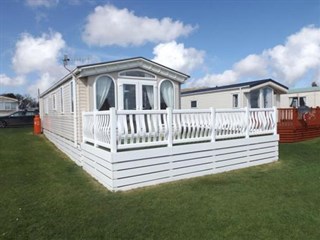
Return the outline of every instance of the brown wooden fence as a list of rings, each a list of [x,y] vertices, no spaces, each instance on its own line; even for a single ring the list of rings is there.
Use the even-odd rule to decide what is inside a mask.
[[[297,142],[318,137],[320,137],[320,108],[319,107],[315,108],[308,108],[304,109],[290,108],[278,108],[278,132],[280,136],[280,142]]]

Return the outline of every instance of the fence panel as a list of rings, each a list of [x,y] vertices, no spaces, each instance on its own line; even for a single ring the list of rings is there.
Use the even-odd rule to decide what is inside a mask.
[[[117,139],[118,149],[147,147],[150,146],[167,144],[168,138],[168,131],[167,114],[166,110],[145,110],[141,111],[133,110],[118,110],[117,113],[117,119],[118,117],[117,126],[118,130],[117,135]]]
[[[252,135],[258,135],[269,134],[274,132],[276,127],[276,118],[275,114],[276,114],[275,110],[271,108],[267,109],[250,109],[249,112],[250,117],[249,118],[249,134]]]
[[[211,140],[211,134],[212,130],[211,125],[211,111],[206,109],[207,110],[173,110],[173,124],[172,122],[173,130],[173,143],[180,143],[193,142]]]
[[[216,139],[223,139],[240,137],[244,137],[246,134],[247,125],[246,122],[246,111],[243,109],[218,109],[220,110],[216,110],[215,129]]]

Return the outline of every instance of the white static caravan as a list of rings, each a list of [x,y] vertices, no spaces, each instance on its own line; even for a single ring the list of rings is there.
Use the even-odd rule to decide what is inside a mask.
[[[278,160],[278,136],[276,130],[276,114],[274,108],[262,109],[252,109],[244,108],[223,110],[207,109],[195,110],[180,110],[180,86],[189,76],[143,58],[133,58],[117,61],[80,66],[74,70],[42,94],[40,100],[40,110],[43,126],[43,132],[52,142],[92,176],[110,190],[114,191],[125,190],[182,179],[227,171],[272,162]]]
[[[182,91],[181,96],[181,107],[184,109],[192,108],[199,109],[203,109],[212,107],[215,108],[232,108],[234,109],[246,107],[253,108],[261,108],[280,107],[280,95],[287,93],[288,89],[287,87],[271,79],[263,79],[265,80],[260,80],[216,87],[208,88],[204,88],[189,90],[187,89]]]
[[[309,88],[304,88],[290,89],[287,94],[281,95],[281,107],[283,108],[294,107],[298,108],[299,107],[306,106],[314,108],[320,106],[320,87],[307,87]]]
[[[17,99],[12,98],[3,96],[0,96],[0,116],[3,116],[8,115],[16,111],[18,111],[18,107],[19,103]]]

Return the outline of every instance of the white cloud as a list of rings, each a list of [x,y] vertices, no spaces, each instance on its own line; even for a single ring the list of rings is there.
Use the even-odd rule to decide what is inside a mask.
[[[12,60],[13,67],[15,71],[19,74],[26,74],[35,71],[45,71],[57,65],[57,61],[61,50],[65,47],[65,43],[60,33],[56,32],[57,33],[44,34],[40,37],[34,37],[30,34],[24,33],[21,38],[17,43],[15,53]]]
[[[36,80],[33,84],[29,85],[27,89],[28,93],[32,96],[37,96],[38,90],[39,89],[41,93],[50,87],[57,79],[57,78],[52,75],[52,73],[46,72],[45,73],[41,73],[38,80]],[[60,76],[58,79],[60,79],[62,77]]]
[[[265,76],[267,73],[267,63],[265,59],[261,56],[252,54],[253,55],[249,55],[245,58],[233,65],[233,70],[241,76]]]
[[[11,78],[4,74],[0,74],[0,86],[19,86],[24,84],[25,82],[25,77],[23,76],[18,76],[14,78]]]
[[[205,52],[194,48],[185,48],[184,44],[180,43],[180,44],[174,41],[166,43],[162,43],[158,45],[153,49],[153,53],[155,56],[153,60],[154,61],[166,66],[182,72],[188,73],[198,67],[203,63],[204,59]]]
[[[275,74],[280,78],[283,78],[287,84],[292,85],[300,79],[306,75],[312,70],[317,71],[320,67],[320,28],[316,28],[312,26],[301,29],[299,32],[288,37],[286,43],[283,45],[278,45],[273,48],[266,51],[265,54],[268,58],[270,65],[273,69]]]
[[[59,0],[26,0],[26,4],[31,7],[46,7],[48,8],[56,6],[59,2]]]
[[[191,87],[194,86],[208,87],[226,85],[231,84],[237,81],[239,74],[236,72],[232,70],[227,70],[220,74],[208,74],[204,76],[205,77],[199,79],[194,82],[190,83]]]
[[[108,4],[104,6],[99,6],[95,8],[94,12],[87,17],[87,20],[82,37],[85,42],[90,45],[107,46],[113,45],[124,46],[134,45],[137,46],[145,44],[147,42],[152,42],[154,43],[171,41],[181,36],[186,36],[196,28],[190,25],[185,25],[179,21],[174,21],[170,18],[166,18],[160,19],[137,16],[131,11],[125,8],[123,9],[119,9],[112,5]]]
[[[57,32],[51,32],[48,34],[43,34],[39,37],[33,36],[27,33],[22,34],[20,39],[16,42],[16,47],[12,61],[13,68],[19,77],[11,79],[5,75],[1,75],[1,84],[6,85],[14,86],[22,85],[27,83],[24,79],[28,78],[30,79],[34,79],[33,81],[29,80],[28,83],[27,91],[30,95],[36,96],[39,87],[41,93],[67,73],[62,64],[62,51],[66,49],[66,45],[61,34]]]
[[[283,82],[291,87],[300,80],[312,73],[315,79],[310,79],[310,81],[319,81],[320,57],[320,29],[313,26],[309,26],[303,28],[298,32],[288,37],[284,45],[278,45],[270,49],[265,50],[259,55],[255,54],[249,55],[233,65],[231,69],[227,70],[221,74],[209,74],[202,78],[194,81],[189,85],[194,86],[212,86],[230,84],[234,83],[246,77],[255,78],[266,78],[273,77],[277,80]]]

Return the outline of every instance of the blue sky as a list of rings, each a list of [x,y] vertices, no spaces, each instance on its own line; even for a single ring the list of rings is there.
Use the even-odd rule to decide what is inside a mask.
[[[7,92],[35,94],[38,88],[42,91],[66,74],[61,61],[65,53],[71,58],[70,67],[83,64],[140,56],[145,57],[188,74],[192,76],[183,87],[197,87],[223,85],[258,79],[272,78],[290,87],[299,87],[310,86],[313,81],[320,83],[320,0],[271,0],[267,1],[241,0],[124,0],[107,1],[87,0],[1,0],[0,8],[0,94]]]

